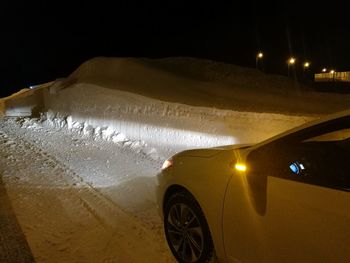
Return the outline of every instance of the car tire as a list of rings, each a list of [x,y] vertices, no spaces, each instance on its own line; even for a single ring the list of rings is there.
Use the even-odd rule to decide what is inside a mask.
[[[205,263],[214,261],[214,248],[209,228],[204,215],[198,203],[190,193],[186,192],[180,192],[171,196],[166,203],[164,213],[164,226],[166,238],[169,246],[176,259],[181,263],[197,263],[201,262]]]

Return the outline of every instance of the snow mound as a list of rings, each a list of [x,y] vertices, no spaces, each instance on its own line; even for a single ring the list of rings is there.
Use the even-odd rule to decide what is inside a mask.
[[[54,94],[45,93],[45,103],[49,109],[42,117],[42,122],[46,124],[61,128],[66,128],[84,135],[100,139],[114,141],[120,144],[127,145],[155,158],[165,159],[177,151],[190,148],[211,147],[232,144],[257,142],[312,119],[314,117],[284,115],[280,114],[243,112],[215,109],[217,108],[199,107],[162,101],[132,93],[88,84],[78,83],[58,91]]]
[[[39,112],[43,111],[43,94],[42,90],[52,85],[55,82],[50,82],[38,85],[36,85],[34,90],[32,89],[25,88],[9,96],[4,98],[0,98],[0,116],[16,117],[23,116],[21,117],[32,116],[38,116]]]
[[[291,114],[324,114],[347,109],[350,101],[350,94],[337,94],[316,92],[285,76],[265,74],[259,70],[241,67],[229,64],[207,60],[183,57],[157,59],[135,58],[116,58],[99,57],[88,60],[67,78],[67,83],[90,84],[106,88],[122,90],[165,101],[181,103],[189,105],[211,107],[243,111],[284,113]]]

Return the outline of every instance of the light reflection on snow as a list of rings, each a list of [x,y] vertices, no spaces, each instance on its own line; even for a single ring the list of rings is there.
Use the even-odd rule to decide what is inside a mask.
[[[68,88],[62,88],[57,94],[45,93],[44,98],[46,109],[46,119],[48,124],[60,128],[65,127],[80,134],[97,139],[110,140],[117,143],[127,144],[137,151],[141,151],[158,159],[165,159],[179,151],[191,148],[215,147],[224,145],[257,142],[305,122],[305,117],[297,116],[288,116],[280,114],[251,112],[241,112],[229,110],[225,110],[209,107],[195,106],[163,101],[124,91],[115,88],[111,89],[92,84],[81,83],[72,85]]]
[[[207,131],[202,131],[194,130],[194,127],[184,126],[183,128],[177,127],[177,128],[169,126],[169,123],[164,123],[164,127],[149,123],[115,119],[108,120],[97,118],[90,118],[75,116],[62,117],[55,114],[47,113],[45,123],[58,128],[65,128],[96,139],[101,139],[123,144],[128,144],[136,150],[141,149],[147,153],[154,153],[155,149],[167,152],[167,149],[175,149],[179,151],[191,148],[196,148],[211,147],[234,144],[241,143],[238,139],[233,136],[223,135],[218,132],[217,134],[209,133],[207,126]],[[163,159],[169,156],[158,156],[159,158]]]

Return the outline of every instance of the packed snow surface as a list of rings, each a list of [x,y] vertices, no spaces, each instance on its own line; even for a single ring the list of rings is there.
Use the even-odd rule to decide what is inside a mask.
[[[191,71],[181,72],[181,63],[164,64],[166,60],[149,65],[149,61],[138,62],[126,60],[97,59],[82,66],[68,78],[51,85],[44,93],[45,112],[38,118],[0,118],[0,172],[18,219],[37,262],[174,262],[164,238],[161,220],[157,213],[155,195],[155,176],[166,158],[184,149],[210,147],[232,144],[257,142],[318,117],[331,109],[323,110],[320,103],[328,99],[318,94],[299,98],[299,103],[289,105],[286,98],[275,85],[270,92],[264,86],[266,102],[260,104],[262,91],[254,87],[247,92],[235,86],[226,99],[227,86],[235,81],[228,71],[209,68],[211,64],[205,66],[206,75],[197,75]],[[220,97],[223,107],[217,107],[209,99],[208,87],[216,87],[214,99]],[[338,105],[343,108],[347,101],[347,97],[340,103],[341,97],[329,96],[327,105]],[[141,92],[140,84],[150,88]],[[234,107],[228,102],[232,99],[238,106]],[[283,103],[283,111],[278,109]],[[314,106],[315,112],[309,110]]]
[[[1,120],[0,131],[0,160],[1,174],[19,222],[24,232],[36,262],[173,262],[161,234],[161,223],[155,211],[153,190],[154,182],[154,172],[158,164],[136,153],[128,147],[118,147],[113,142],[96,141],[68,132],[39,125],[34,121],[12,120]]]

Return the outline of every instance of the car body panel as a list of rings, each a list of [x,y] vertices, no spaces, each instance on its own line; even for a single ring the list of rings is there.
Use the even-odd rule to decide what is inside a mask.
[[[213,239],[216,252],[220,262],[350,262],[350,254],[347,246],[350,242],[350,199],[349,188],[339,187],[339,180],[333,185],[327,186],[328,182],[323,176],[318,183],[317,174],[307,177],[283,174],[285,170],[289,168],[289,161],[294,160],[298,151],[292,151],[284,156],[283,151],[276,155],[273,151],[277,149],[289,149],[295,145],[296,140],[303,140],[295,146],[305,146],[304,139],[320,135],[319,131],[332,132],[336,127],[343,126],[350,129],[350,110],[296,128],[255,145],[243,147],[229,146],[200,150],[201,149],[186,151],[173,156],[173,166],[159,174],[158,200],[161,207],[166,190],[173,185],[179,185],[189,191],[199,203],[207,220]],[[321,165],[310,173],[321,172],[326,168],[325,174],[332,173],[332,169],[328,169],[327,163],[328,159],[316,158]],[[240,171],[234,168],[236,163],[246,164],[247,171]],[[260,166],[253,162],[254,156],[265,165]],[[344,168],[348,172],[348,164],[337,168],[337,173]],[[274,166],[276,161],[282,162],[275,167],[284,169],[269,169]],[[346,173],[341,172],[344,177],[349,178]],[[350,155],[345,151],[345,159]],[[331,154],[332,158],[337,158],[336,154]],[[315,154],[314,150],[308,153]],[[335,127],[332,121],[335,120]],[[268,159],[263,158],[264,154]],[[350,181],[346,181],[347,186]]]
[[[193,195],[200,205],[206,218],[211,231],[212,238],[217,256],[221,261],[225,261],[225,253],[223,248],[222,225],[222,212],[226,188],[233,173],[234,164],[239,155],[238,151],[230,150],[221,150],[218,154],[216,149],[212,149],[217,155],[205,158],[192,157],[192,153],[186,151],[173,157],[174,167],[166,170],[158,176],[159,189],[158,194],[158,203],[163,204],[164,193],[164,189],[168,189],[171,185],[180,185]],[[206,148],[205,152],[210,150]]]
[[[267,209],[264,215],[259,214],[254,207],[249,196],[249,187],[246,179],[242,176],[234,176],[231,181],[226,194],[223,221],[225,249],[228,255],[229,262],[350,262],[350,255],[348,247],[350,240],[349,230],[350,222],[350,213],[349,209],[350,195],[346,192],[313,185],[290,181],[274,177],[268,177],[267,192]]]

